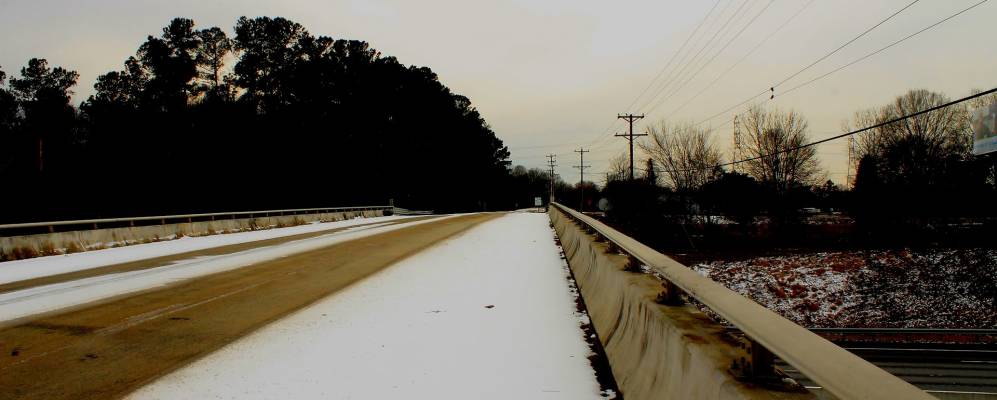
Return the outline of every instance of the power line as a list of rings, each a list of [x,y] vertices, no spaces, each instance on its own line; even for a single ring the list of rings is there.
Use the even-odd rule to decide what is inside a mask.
[[[776,34],[784,28],[816,0],[810,0],[805,4],[778,27],[770,33],[761,41],[734,63],[724,71],[699,92],[680,106],[667,114],[665,118],[667,118],[679,111],[689,104],[718,82],[723,77],[727,74],[756,51]]]
[[[873,26],[869,28],[857,36],[828,53],[818,59],[800,70],[784,79],[772,86],[773,88],[778,86],[793,78],[836,53],[845,47],[859,39],[889,20],[920,1],[921,0],[915,0],[905,6]]]
[[[722,111],[712,115],[696,123],[695,125],[699,125],[712,119],[724,114],[749,102],[770,92],[767,88],[759,93],[752,96]]]
[[[632,102],[628,109],[631,109],[648,91],[660,78],[676,58],[680,55],[687,45],[713,13],[720,1],[718,0],[704,17],[679,49],[669,60],[666,64],[644,89]],[[662,92],[673,82],[675,78],[685,72],[689,64],[685,59],[692,53],[692,49],[698,45],[694,44],[689,50],[682,55],[675,67],[672,69],[673,73],[680,67],[677,66],[686,63],[679,73],[662,82],[655,90],[658,94],[654,95],[639,108],[642,109],[657,99]],[[600,148],[611,142],[606,140],[614,136],[607,134],[615,125],[618,120],[615,120],[606,127],[598,137],[589,143],[591,148]],[[738,9],[727,21],[696,54],[690,62],[696,59],[702,51],[712,44],[713,40],[739,12],[749,1],[745,0]],[[723,15],[733,2],[730,2],[721,10],[718,16]],[[695,40],[698,44],[699,39]]]
[[[678,87],[673,90],[671,95],[665,97],[653,107],[645,112],[649,114],[665,103],[669,99],[687,85],[718,57],[728,47],[749,27],[774,3],[774,0],[770,0],[759,12],[754,15],[750,21],[746,24],[733,36],[727,41],[725,45],[718,50],[707,62],[700,66],[698,70],[687,79]]]
[[[817,77],[793,87],[779,94],[781,96],[813,83],[839,71],[857,63],[877,54],[935,27],[990,0],[982,0],[968,7],[937,22],[892,43],[886,46],[865,55],[855,60]]]
[[[740,11],[747,5],[748,0],[744,0],[739,7],[724,23],[707,41],[699,51],[681,68],[677,74],[673,74],[658,90],[658,93],[646,102],[641,105],[637,110],[644,110],[649,105],[656,102],[661,95],[667,92],[668,87],[680,76],[684,76],[685,72],[693,63],[697,61],[699,57],[713,42],[720,33],[720,32],[724,30],[736,16],[740,15]]]
[[[671,56],[666,64],[648,84],[637,97],[635,97],[631,103],[626,109],[632,109],[634,104],[643,97],[652,86],[657,82],[679,54],[681,54],[684,48],[700,29],[719,4],[721,0],[717,0],[690,35],[686,39],[677,51]],[[609,125],[590,141],[587,142],[591,146],[596,146],[606,143],[606,139],[610,138],[613,136],[607,135],[619,120],[613,120]]]
[[[997,87],[988,90],[956,100],[899,117],[880,123],[827,138],[770,153],[708,167],[700,168],[692,168],[680,170],[671,170],[668,172],[685,172],[698,171],[710,169],[720,168],[757,160],[814,146],[860,133],[892,124],[954,105],[997,92]]]
[[[733,3],[733,1],[729,1],[710,21],[711,26],[698,33],[691,44],[684,53],[677,54],[679,57],[678,61],[674,66],[666,79],[656,83],[650,93],[653,93],[652,98],[644,100],[643,104],[637,107],[638,110],[644,108],[646,104],[653,100],[660,91],[664,90],[673,78],[675,73],[679,71],[682,66],[687,64],[689,60],[688,57],[693,54],[695,48],[699,47],[700,43],[706,36],[708,31],[712,31],[713,27],[723,16]]]
[[[697,123],[698,125],[712,119],[744,104],[766,93],[772,92],[770,98],[774,98],[774,88],[789,80],[824,60],[883,24],[911,6],[921,0],[915,0],[908,4],[881,21],[845,43],[806,66],[763,91],[750,97],[739,103],[709,117]],[[989,1],[984,0],[982,2]]]
[[[922,29],[879,49],[850,62],[822,75],[800,84],[780,93],[779,97],[815,82],[899,44],[952,19],[990,0],[982,0]],[[918,1],[913,1],[856,37],[797,72],[779,83],[782,83],[804,71],[853,42],[900,13]],[[700,121],[694,125],[700,125],[756,99],[761,96],[772,92],[771,98],[775,97],[773,86],[747,98],[740,102]],[[602,136],[616,124],[615,119],[593,143],[603,139],[600,143],[589,148],[598,149],[609,143],[605,140],[613,136]],[[731,70],[739,63],[758,48],[782,28],[781,27],[773,32],[721,75],[722,76]],[[787,24],[815,0],[811,0],[787,21],[783,25]],[[719,125],[723,126],[731,122],[733,118]],[[549,145],[553,147],[558,145]]]
[[[640,98],[644,96],[653,85],[665,72],[675,59],[678,54],[682,52],[682,51],[692,38],[699,30],[721,1],[717,0],[707,14],[706,14],[693,31],[685,40],[678,50],[671,56],[666,64],[648,84],[643,90],[632,102],[626,109],[633,109],[633,107]]]

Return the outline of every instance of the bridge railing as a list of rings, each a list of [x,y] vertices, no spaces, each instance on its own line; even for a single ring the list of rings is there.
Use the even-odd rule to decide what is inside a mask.
[[[774,354],[840,399],[934,399],[927,393],[749,299],[698,273],[663,254],[621,233],[597,220],[558,203],[552,203],[555,208],[579,223],[590,232],[600,236],[621,252],[629,256],[632,262],[639,262],[662,278],[665,289],[662,300],[667,303],[681,302],[681,293],[698,301],[740,330],[751,342],[751,362],[738,367],[753,376],[765,376],[771,367]]]
[[[268,210],[188,214],[153,216],[118,218],[87,219],[58,221],[5,224],[0,224],[0,236],[8,236],[12,234],[23,234],[33,230],[40,229],[51,233],[62,227],[73,227],[81,229],[98,229],[104,227],[133,226],[140,224],[165,224],[169,222],[187,222],[226,219],[268,217],[290,215],[300,215],[339,212],[392,210],[394,206],[359,206],[357,207],[338,207]]]

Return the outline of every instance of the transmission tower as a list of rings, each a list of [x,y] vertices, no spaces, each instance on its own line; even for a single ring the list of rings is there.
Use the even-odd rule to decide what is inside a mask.
[[[855,136],[849,136],[847,144],[848,159],[846,183],[849,188],[854,188],[855,179],[857,172],[858,163],[856,151],[856,145]]]
[[[555,163],[556,155],[554,154],[548,154],[547,157],[550,170],[549,171],[550,177],[549,200],[549,204],[552,204],[554,201],[555,177],[555,173],[556,161]]]
[[[733,123],[733,159],[743,159],[743,153],[741,133],[739,128],[738,115],[735,115]],[[735,164],[731,166],[733,172],[741,172],[740,164]]]

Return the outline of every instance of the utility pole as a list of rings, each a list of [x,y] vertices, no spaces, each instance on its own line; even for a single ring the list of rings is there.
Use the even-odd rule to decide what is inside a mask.
[[[555,169],[556,165],[555,161],[556,155],[554,154],[548,154],[547,156],[549,160],[550,175],[549,204],[552,204],[554,201],[554,192],[555,184],[554,186],[555,176]]]
[[[579,154],[580,158],[580,165],[574,166],[580,170],[580,179],[579,183],[580,197],[580,203],[579,212],[584,212],[584,169],[591,166],[584,164],[584,153],[591,151],[587,150],[584,150],[584,147],[574,151]]]
[[[634,137],[647,136],[647,134],[633,134],[633,125],[634,121],[644,118],[644,114],[640,115],[626,114],[628,115],[618,115],[618,119],[623,119],[629,123],[629,134],[616,134],[615,136],[627,138],[629,142],[630,166],[630,180],[634,180],[634,169],[633,144]]]

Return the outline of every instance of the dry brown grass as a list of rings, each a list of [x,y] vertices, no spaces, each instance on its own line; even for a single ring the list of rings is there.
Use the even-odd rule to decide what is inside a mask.
[[[65,250],[65,253],[69,254],[82,252],[86,250],[83,246],[78,243],[74,241],[68,244]]]
[[[39,252],[41,256],[45,256],[54,255],[60,254],[53,243],[49,241],[45,241],[39,245]]]
[[[32,247],[28,246],[20,246],[12,249],[8,252],[3,255],[4,260],[17,260],[37,257],[40,256],[40,253]]]

